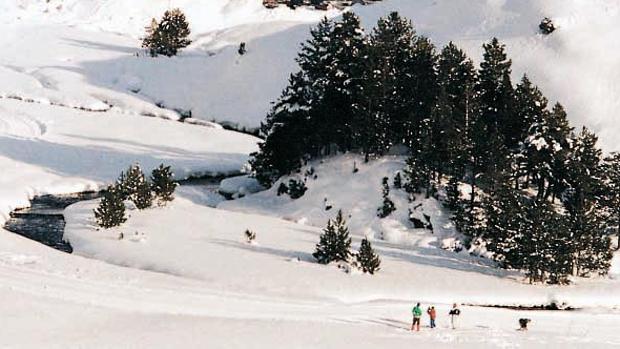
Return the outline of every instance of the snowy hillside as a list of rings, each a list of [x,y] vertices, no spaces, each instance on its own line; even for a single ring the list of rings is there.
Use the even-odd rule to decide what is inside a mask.
[[[4,321],[0,329],[0,347],[19,348],[200,348],[410,348],[415,345],[442,348],[603,348],[620,346],[617,331],[620,321],[620,253],[616,252],[608,277],[574,278],[569,286],[529,285],[521,272],[497,268],[496,262],[461,251],[451,215],[440,200],[419,195],[411,203],[406,193],[393,185],[396,174],[403,171],[405,157],[389,156],[366,163],[361,155],[345,154],[312,161],[299,172],[282,178],[266,191],[248,175],[225,179],[217,191],[201,182],[177,187],[175,202],[139,211],[127,201],[127,222],[107,230],[97,226],[93,212],[101,200],[83,201],[54,213],[75,253],[63,253],[0,228],[0,305]],[[106,188],[130,165],[138,162],[147,173],[160,164],[170,165],[177,180],[202,175],[230,176],[247,173],[250,154],[258,150],[258,138],[222,126],[253,130],[259,125],[297,67],[295,60],[300,44],[309,37],[309,29],[323,17],[338,17],[340,12],[281,7],[268,11],[259,0],[0,0],[0,223],[5,224],[15,209],[29,206],[34,195],[67,194]],[[396,10],[413,21],[417,30],[439,46],[454,41],[478,63],[482,44],[495,36],[506,43],[515,81],[526,72],[550,99],[562,102],[575,125],[586,124],[599,134],[605,151],[620,150],[616,115],[620,107],[620,51],[614,46],[620,33],[620,2],[605,0],[385,0],[371,5],[352,7],[369,30],[380,17]],[[312,255],[328,220],[340,209],[344,211],[355,251],[366,237],[381,258],[381,270],[374,276],[348,266],[318,264]],[[151,57],[140,47],[145,25],[171,7],[181,7],[190,23],[192,44],[175,57]],[[422,331],[411,334],[411,307],[417,302],[438,307],[438,328],[431,330],[424,314]],[[390,197],[397,209],[386,218],[378,219],[383,177],[389,177]],[[307,190],[300,199],[278,194],[279,184],[305,179]],[[511,310],[510,306],[547,306],[552,304],[577,308],[573,311]],[[537,33],[538,22],[548,15],[559,28],[549,37]],[[451,328],[448,312],[455,301],[463,310],[455,329]],[[515,331],[519,317],[533,319],[529,332]],[[249,229],[256,233],[256,240],[249,244],[243,232]],[[240,56],[237,48],[244,41],[248,52]]]
[[[289,74],[297,69],[294,60],[299,44],[308,37],[308,27],[325,15],[334,17],[337,13],[304,10],[291,11],[285,7],[270,11],[264,8],[259,1],[247,0],[182,1],[58,0],[48,2],[31,0],[3,3],[0,17],[13,28],[33,22],[54,23],[72,26],[61,31],[43,31],[51,38],[41,41],[50,46],[45,50],[63,65],[73,66],[71,76],[61,76],[40,70],[37,75],[49,76],[59,83],[76,79],[88,80],[89,84],[128,94],[131,89],[151,101],[160,102],[172,108],[190,110],[199,118],[229,122],[244,127],[256,128],[285,84]],[[371,28],[379,17],[396,10],[412,20],[420,33],[428,36],[439,46],[452,40],[463,47],[475,61],[480,59],[482,43],[495,36],[507,44],[509,56],[513,59],[515,79],[526,72],[552,100],[559,100],[566,106],[570,118],[579,124],[586,124],[600,135],[606,150],[617,150],[614,136],[619,130],[613,121],[619,105],[617,99],[620,72],[614,62],[618,61],[620,53],[609,45],[618,35],[617,24],[620,18],[620,4],[606,0],[587,1],[485,1],[388,0],[371,6],[354,7],[354,11],[360,14],[366,27]],[[193,30],[194,44],[181,57],[173,59],[151,59],[133,57],[139,50],[139,38],[151,18],[160,16],[169,3],[185,10]],[[93,44],[87,49],[98,57],[95,61],[80,55],[63,53],[65,47],[76,40],[90,41],[95,37],[95,42],[106,41],[107,45]],[[550,16],[559,28],[552,36],[545,37],[537,33],[537,25],[544,16]],[[0,65],[32,75],[34,66],[4,60]],[[236,51],[240,42],[247,42],[248,53],[240,58]],[[176,83],[162,85],[162,80]],[[118,35],[103,34],[101,30]]]

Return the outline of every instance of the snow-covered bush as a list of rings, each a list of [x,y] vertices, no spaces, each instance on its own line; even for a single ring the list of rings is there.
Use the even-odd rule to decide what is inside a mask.
[[[244,234],[244,235],[246,239],[247,243],[252,244],[253,242],[256,238],[256,233],[248,229],[247,229]]]
[[[554,24],[550,18],[546,17],[541,21],[539,25],[539,29],[541,33],[545,35],[549,35],[550,34],[556,30],[556,28]]]
[[[107,228],[118,226],[126,221],[125,212],[125,206],[123,200],[123,193],[121,189],[118,185],[112,185],[107,188],[101,199],[98,207],[94,211],[95,218],[97,223],[100,227]]]
[[[394,202],[389,198],[389,191],[388,177],[384,177],[382,180],[382,188],[383,202],[382,206],[378,208],[378,212],[377,213],[378,217],[383,218],[388,217],[391,213],[395,211],[396,209]]]
[[[183,12],[179,9],[174,9],[165,12],[161,21],[158,23],[156,19],[152,19],[150,26],[146,28],[146,36],[143,40],[142,47],[148,50],[151,56],[155,57],[161,54],[170,57],[176,55],[180,49],[187,47],[192,42],[187,38],[190,34],[189,25]]]
[[[288,185],[288,192],[289,196],[293,199],[297,199],[303,196],[307,190],[307,188],[304,182],[300,180],[290,179]]]

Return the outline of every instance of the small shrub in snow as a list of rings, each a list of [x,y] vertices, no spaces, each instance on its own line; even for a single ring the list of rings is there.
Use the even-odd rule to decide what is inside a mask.
[[[170,57],[176,55],[180,49],[187,47],[192,42],[187,38],[190,34],[189,25],[183,12],[179,9],[174,9],[165,12],[162,21],[158,22],[154,18],[150,25],[146,30],[146,36],[143,40],[142,47],[147,49],[151,56],[155,57],[161,54]]]
[[[288,194],[288,186],[284,183],[280,183],[280,184],[277,190],[277,195],[280,196],[284,194]]]
[[[256,238],[256,233],[248,229],[247,229],[244,234],[244,235],[246,239],[247,243],[251,244]]]
[[[94,210],[95,220],[100,227],[107,228],[115,227],[120,225],[126,221],[125,212],[125,206],[123,200],[123,194],[121,189],[118,185],[114,185],[108,187],[100,201],[98,208]]]
[[[307,188],[304,182],[299,180],[291,179],[288,184],[288,192],[289,196],[293,199],[297,199],[303,196],[307,190]]]
[[[556,30],[556,28],[554,24],[550,18],[546,17],[541,21],[539,25],[539,29],[541,33],[545,35],[549,35],[550,34]]]
[[[379,256],[375,252],[371,245],[370,241],[366,238],[364,238],[361,243],[360,249],[356,256],[357,266],[365,273],[373,274],[380,269],[380,264],[381,262]]]
[[[350,248],[351,244],[351,240],[348,229],[341,210],[340,210],[334,220],[329,220],[326,228],[324,229],[319,242],[316,246],[316,250],[313,254],[313,257],[321,264],[327,264],[339,261],[347,262],[351,255]]]
[[[169,202],[174,200],[174,192],[178,184],[174,182],[174,175],[171,170],[170,166],[164,166],[162,163],[160,166],[152,171],[151,177],[152,185],[152,189],[155,195],[161,203]]]
[[[378,217],[383,218],[388,217],[391,213],[395,211],[396,209],[395,205],[389,197],[389,190],[388,177],[384,177],[382,181],[383,191],[383,204],[379,208],[377,213]]]
[[[393,183],[393,185],[395,189],[401,189],[402,187],[402,177],[399,171],[394,178]]]
[[[238,51],[239,55],[245,55],[243,54],[247,53],[246,44],[245,42],[241,42]]]

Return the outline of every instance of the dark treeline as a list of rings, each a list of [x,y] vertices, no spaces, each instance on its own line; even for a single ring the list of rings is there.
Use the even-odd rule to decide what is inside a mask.
[[[484,55],[479,69],[456,44],[450,43],[439,51],[429,39],[417,34],[410,21],[394,13],[381,19],[370,35],[364,32],[356,14],[346,13],[336,23],[325,19],[311,31],[311,38],[302,45],[297,60],[301,70],[294,74],[262,126],[265,140],[251,162],[257,177],[266,186],[282,176],[298,170],[307,160],[341,152],[358,152],[368,159],[381,156],[395,147],[406,149],[410,154],[403,172],[403,188],[409,192],[435,196],[440,188],[445,188],[446,206],[453,210],[457,228],[471,239],[470,243],[484,246],[504,267],[526,270],[531,282],[567,283],[569,275],[585,276],[608,271],[611,258],[611,233],[620,218],[620,155],[604,159],[595,135],[585,128],[577,132],[570,126],[565,110],[559,103],[551,106],[538,88],[524,75],[515,87],[511,80],[511,63],[502,44],[496,38],[483,45]]]

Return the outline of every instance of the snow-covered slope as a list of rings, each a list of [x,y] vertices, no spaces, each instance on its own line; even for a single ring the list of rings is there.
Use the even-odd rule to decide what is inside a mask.
[[[0,99],[0,167],[4,170],[0,180],[0,225],[14,207],[28,206],[28,199],[37,194],[50,193],[71,193],[87,190],[95,190],[114,181],[120,172],[134,162],[138,162],[148,171],[162,163],[171,164],[179,180],[190,175],[236,173],[242,171],[248,159],[248,154],[256,149],[257,138],[219,128],[190,125],[161,119],[127,115],[113,112],[95,113],[60,107],[12,100]]]
[[[86,94],[98,101],[115,100],[126,109],[137,96],[174,108],[192,111],[194,116],[208,120],[224,121],[244,127],[256,128],[286,83],[288,75],[297,69],[294,60],[300,43],[308,37],[309,27],[323,16],[333,17],[338,13],[303,10],[292,11],[284,7],[269,11],[256,0],[217,0],[203,1],[181,0],[140,0],[128,2],[121,0],[23,0],[0,3],[0,19],[10,27],[3,26],[2,46],[10,48],[0,58],[0,72],[9,69],[27,75],[23,80],[34,79],[59,85],[81,80],[88,88],[66,94],[65,99],[81,100],[88,105],[98,105],[81,96]],[[467,50],[476,61],[480,58],[482,43],[495,36],[507,44],[509,54],[513,59],[515,80],[527,72],[553,102],[558,100],[566,105],[570,118],[578,124],[585,124],[599,133],[607,151],[618,149],[614,136],[620,130],[614,120],[620,105],[616,97],[619,91],[620,71],[616,63],[620,58],[620,52],[611,44],[619,34],[620,4],[614,1],[538,0],[508,1],[386,0],[370,6],[357,6],[352,9],[361,16],[365,26],[370,29],[379,17],[395,10],[412,19],[419,32],[440,45],[452,40]],[[179,57],[173,59],[136,57],[143,28],[152,17],[158,17],[169,6],[182,8],[187,14],[193,30],[194,44]],[[45,58],[34,49],[31,57],[42,62],[34,64],[17,62],[6,58],[18,56],[12,47],[21,52],[32,42],[44,45]],[[537,34],[537,25],[544,16],[550,16],[559,27],[550,37]],[[20,26],[43,22],[53,27],[30,34]],[[239,42],[247,42],[248,53],[241,57],[236,53]],[[8,85],[3,88],[15,91],[32,82],[26,81],[17,86]],[[57,66],[66,66],[67,72],[58,72]],[[26,88],[25,95],[32,94],[32,88]],[[10,31],[19,31],[19,39]],[[101,97],[109,94],[117,98]],[[49,59],[56,62],[49,66]]]
[[[436,232],[411,229],[404,195],[393,190],[391,196],[399,209],[390,217],[379,221],[375,214],[381,200],[380,181],[402,167],[402,158],[388,158],[368,164],[350,155],[315,164],[318,179],[310,179],[307,195],[295,201],[275,194],[276,188],[212,208],[197,188],[180,188],[173,206],[131,213],[129,221],[118,229],[97,232],[92,223],[93,202],[81,203],[67,210],[68,236],[76,248],[76,255],[63,254],[0,229],[0,306],[5,320],[0,328],[0,346],[34,348],[100,347],[327,348],[409,348],[413,345],[451,348],[542,347],[618,347],[619,317],[617,313],[620,254],[615,257],[611,279],[580,280],[568,287],[529,286],[520,282],[521,275],[492,268],[488,261],[438,248],[455,236],[447,216],[436,200],[420,200],[415,215],[430,214]],[[256,128],[296,67],[294,58],[311,25],[325,15],[332,17],[340,13],[287,9],[267,10],[256,0],[8,0],[0,3],[0,223],[14,207],[28,205],[28,198],[38,193],[65,193],[98,188],[114,180],[120,171],[137,160],[147,170],[162,162],[171,164],[179,177],[202,173],[232,173],[243,169],[250,152],[256,150],[256,138],[224,130],[169,121],[191,110],[193,117]],[[412,19],[420,33],[431,37],[439,46],[453,39],[478,60],[483,42],[496,35],[506,43],[514,64],[515,78],[526,71],[551,99],[564,102],[573,121],[589,125],[601,134],[606,150],[620,149],[616,141],[620,51],[613,45],[619,35],[620,3],[613,1],[384,0],[374,5],[354,8],[368,28],[393,9]],[[347,274],[333,266],[318,266],[310,257],[321,229],[338,208],[345,208],[356,247],[363,236],[368,236],[383,259],[383,268],[377,275]],[[182,7],[192,25],[194,43],[177,58],[146,58],[139,49],[143,27],[169,7]],[[464,306],[459,330],[449,330],[446,313],[452,302],[531,304],[558,301],[588,308],[578,312],[525,312]],[[411,302],[437,305],[439,329],[413,335],[408,332]],[[546,38],[535,29],[543,16],[551,16],[560,29]],[[534,319],[530,333],[514,331],[520,316]],[[232,193],[239,184],[251,191],[252,181],[235,179],[222,186]],[[258,241],[250,246],[243,241],[244,229],[255,229]],[[240,42],[247,42],[248,53],[240,57],[236,51]],[[352,174],[354,161],[360,172]],[[118,241],[121,230],[127,238]]]
[[[121,0],[23,0],[2,3],[1,18],[13,28],[29,23],[54,23],[72,28],[43,30],[46,36],[58,36],[43,40],[25,37],[21,40],[9,39],[10,43],[31,42],[45,43],[47,57],[63,63],[72,58],[71,71],[89,84],[130,95],[132,89],[151,101],[184,110],[192,110],[196,117],[226,121],[246,127],[256,127],[286,83],[287,76],[296,69],[294,58],[300,43],[308,37],[309,26],[324,15],[333,16],[338,13],[304,10],[292,11],[284,7],[271,11],[263,8],[259,0],[217,0],[203,1],[181,0],[141,0],[128,2]],[[616,97],[619,91],[620,71],[616,63],[620,58],[620,52],[612,44],[619,35],[620,3],[613,1],[548,0],[498,1],[484,0],[462,1],[436,0],[387,0],[370,6],[356,6],[353,10],[361,15],[365,27],[371,28],[379,17],[395,10],[412,19],[420,33],[428,36],[440,46],[452,40],[466,49],[475,60],[480,58],[481,44],[495,36],[507,44],[509,54],[514,60],[514,79],[527,72],[553,102],[558,100],[566,105],[570,118],[578,124],[585,124],[599,133],[607,150],[619,149],[614,137],[619,130],[614,118],[620,105]],[[184,9],[192,25],[194,44],[177,59],[136,57],[141,33],[150,18],[159,16],[169,6]],[[62,46],[72,43],[77,47],[75,39],[90,42],[89,49],[98,59],[86,59],[82,49],[70,55],[63,53]],[[544,16],[550,16],[559,27],[550,37],[537,34],[537,25]],[[12,55],[10,49],[1,61],[0,65],[31,74],[32,67],[5,60]],[[248,53],[240,58],[235,50],[241,41],[247,42]],[[76,79],[70,76],[51,76],[59,83]],[[121,34],[113,36],[102,34],[101,30]],[[47,76],[46,71],[39,71],[37,75]]]

